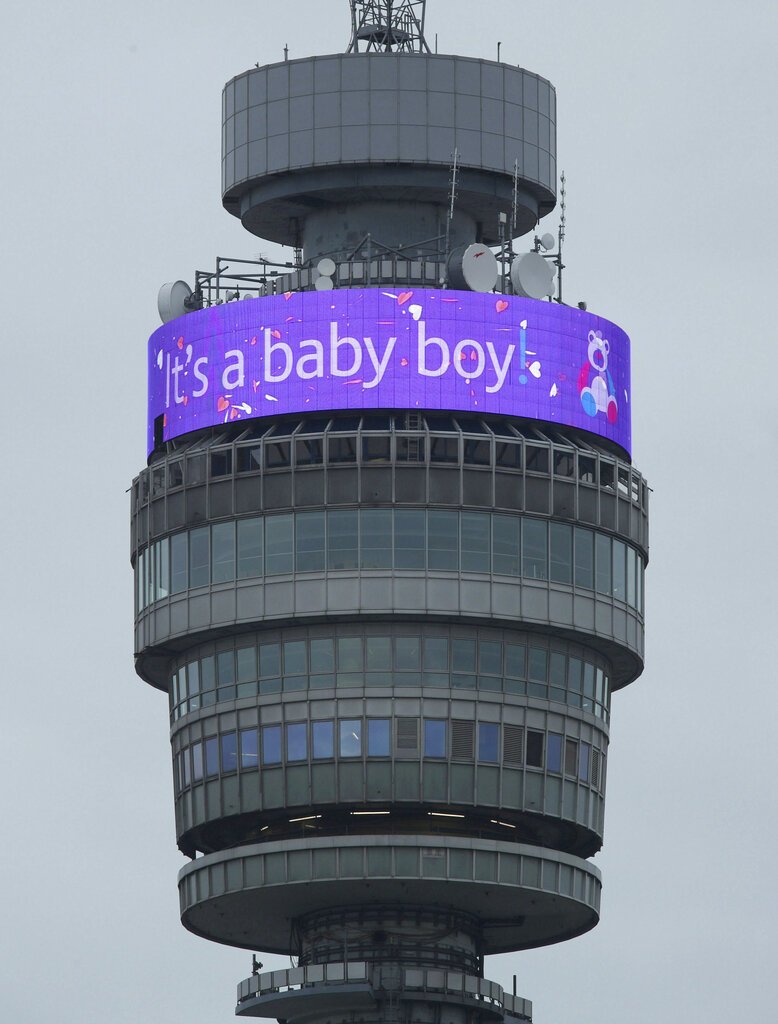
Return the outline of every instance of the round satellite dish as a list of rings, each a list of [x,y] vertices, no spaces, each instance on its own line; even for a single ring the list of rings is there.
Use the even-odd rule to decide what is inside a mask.
[[[487,246],[480,244],[462,245],[452,251],[448,263],[448,281],[450,287],[482,293],[491,292],[495,287],[499,272],[497,261],[494,255]]]
[[[555,244],[555,239],[553,235],[549,233],[545,233],[540,240],[541,245],[544,250],[549,251],[554,248]]]
[[[515,294],[523,297],[541,299],[553,294],[555,273],[553,265],[538,253],[531,252],[519,256],[514,260],[511,269],[511,280]]]
[[[324,291],[333,290],[334,286],[332,279],[327,276],[321,276],[316,279],[314,287],[318,291]]]
[[[317,265],[317,271],[323,276],[330,277],[336,272],[336,264],[331,258],[327,257],[321,259]]]
[[[192,291],[184,281],[178,281],[163,284],[158,293],[158,312],[163,323],[167,323],[183,315],[189,311],[186,304],[192,295]]]

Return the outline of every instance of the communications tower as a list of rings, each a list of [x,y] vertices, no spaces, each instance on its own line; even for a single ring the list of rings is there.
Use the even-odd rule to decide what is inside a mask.
[[[190,860],[178,875],[182,921],[189,930],[213,941],[292,957],[288,970],[255,971],[238,986],[237,1015],[326,1024],[350,1021],[446,1024],[531,1021],[531,1003],[484,977],[484,956],[554,943],[583,934],[599,921],[601,878],[591,859],[602,843],[611,695],[640,675],[643,665],[643,574],[648,555],[647,485],[631,463],[629,340],[613,322],[561,301],[561,235],[533,235],[556,202],[556,96],[549,81],[513,65],[430,52],[424,38],[424,3],[352,3],[353,33],[348,52],[255,67],[228,82],[223,95],[223,204],[250,232],[294,251],[288,263],[218,259],[215,269],[161,288],[162,325],[149,341],[148,464],[132,488],[132,559],[136,580],[136,667],[140,677],[169,695],[178,846]]]

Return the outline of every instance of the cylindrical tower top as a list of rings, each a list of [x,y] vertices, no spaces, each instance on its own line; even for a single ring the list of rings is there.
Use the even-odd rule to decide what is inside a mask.
[[[233,79],[224,89],[223,203],[254,234],[284,244],[305,248],[307,258],[325,251],[316,241],[322,215],[334,214],[342,226],[336,234],[362,237],[391,216],[398,202],[405,205],[398,213],[401,237],[386,244],[413,244],[429,236],[413,235],[413,221],[406,204],[419,203],[428,222],[432,205],[444,222],[449,204],[452,164],[457,158],[456,212],[471,222],[469,241],[498,244],[500,213],[515,210],[516,236],[529,232],[556,203],[556,108],[554,87],[546,80],[522,69],[490,61],[445,55],[372,52],[313,57],[254,69]],[[375,203],[386,204],[387,217],[375,219]],[[317,226],[312,233],[307,221],[314,216]],[[370,216],[360,217],[360,208],[370,210]]]

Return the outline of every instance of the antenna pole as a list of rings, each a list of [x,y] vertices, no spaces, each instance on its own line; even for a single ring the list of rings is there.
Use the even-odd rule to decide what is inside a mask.
[[[450,235],[457,191],[458,169],[458,148],[455,147],[451,169],[450,180],[449,203],[448,213],[446,226],[445,247],[445,273],[446,285],[448,282],[448,266],[450,255]]]
[[[555,262],[558,269],[558,291],[557,302],[563,304],[562,281],[564,266],[562,258],[563,248],[563,244],[565,239],[566,219],[566,176],[562,170],[560,194],[561,200],[560,204],[561,214],[558,232],[558,253]]]
[[[352,20],[352,35],[347,52],[352,53],[360,52],[360,42],[364,43],[365,52],[386,52],[431,53],[424,35],[426,15],[426,0],[350,0]]]

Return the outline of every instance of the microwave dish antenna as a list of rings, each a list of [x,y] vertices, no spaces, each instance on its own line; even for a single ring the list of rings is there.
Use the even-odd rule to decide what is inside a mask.
[[[347,52],[381,52],[430,53],[424,34],[426,0],[350,0],[352,20],[352,36]]]

